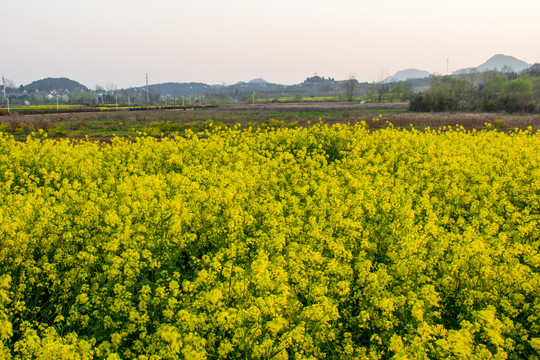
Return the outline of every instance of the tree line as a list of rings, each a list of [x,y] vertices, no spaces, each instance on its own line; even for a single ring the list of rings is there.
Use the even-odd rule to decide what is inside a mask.
[[[504,73],[493,71],[482,73],[471,73],[460,77],[451,76],[433,77],[431,88],[424,92],[411,94],[409,111],[422,112],[462,111],[513,112],[540,113],[540,65],[538,64],[520,74],[509,72]]]

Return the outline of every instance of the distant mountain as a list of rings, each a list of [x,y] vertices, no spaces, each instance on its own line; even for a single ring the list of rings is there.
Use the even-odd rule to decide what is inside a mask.
[[[243,94],[253,92],[258,92],[262,93],[266,92],[279,91],[283,90],[286,86],[278,84],[273,84],[259,78],[246,82],[240,82],[233,85],[226,86],[220,85],[210,85],[202,83],[165,83],[150,85],[148,89],[161,95],[166,95],[173,96],[174,92],[178,96],[186,95],[186,96],[199,94],[214,95],[232,92],[236,94]],[[144,90],[145,86],[139,89]]]
[[[149,85],[149,90],[157,93],[161,95],[168,95],[172,96],[176,93],[177,96],[181,96],[185,95],[188,96],[198,94],[203,94],[212,93],[216,86],[208,85],[208,84],[192,82],[190,83],[177,83],[169,82],[165,83]],[[144,90],[146,87],[141,87],[140,89]]]
[[[87,87],[73,80],[66,78],[47,78],[35,81],[23,87],[28,92],[35,92],[36,90],[40,92],[50,92],[55,91],[61,93],[67,92],[80,91],[90,91]]]
[[[454,75],[461,75],[466,74],[472,71],[482,72],[491,70],[519,72],[524,70],[530,67],[531,65],[525,62],[514,57],[501,54],[497,54],[489,59],[484,63],[476,67],[473,67],[461,69],[454,72]]]
[[[254,79],[248,82],[250,84],[270,84],[267,81],[261,78],[257,78],[255,79]]]
[[[271,83],[261,78],[255,78],[247,82],[242,81],[231,85],[210,85],[198,82],[182,83],[172,82],[150,85],[149,87],[152,92],[165,96],[186,96],[202,94],[212,96],[242,96],[249,95],[253,92],[270,96],[281,96],[285,94],[300,94],[304,96],[335,96],[342,91],[346,80],[341,81],[323,77],[316,75],[309,77],[301,83],[293,85],[287,85]],[[491,70],[521,72],[525,70],[533,74],[540,73],[539,64],[533,66],[512,56],[498,54],[476,67],[467,68],[456,71],[453,75],[466,75],[474,70],[480,72]],[[55,91],[61,94],[76,91],[91,91],[86,86],[67,78],[46,78],[32,83],[23,87],[27,93],[36,92],[49,93]],[[396,82],[404,82],[408,89],[415,91],[422,91],[427,89],[431,86],[430,72],[411,68],[400,71],[382,81],[389,83]],[[359,94],[365,93],[372,84],[357,82],[357,90]],[[146,86],[126,90],[146,91]]]
[[[228,86],[222,90],[229,91],[233,91],[237,94],[244,94],[253,92],[262,93],[280,92],[285,90],[287,87],[286,85],[271,83],[259,78],[260,79],[254,79],[248,82],[239,82],[235,84]]]
[[[540,63],[535,63],[525,71],[525,72],[531,76],[533,76],[540,77]]]
[[[407,69],[405,70],[399,71],[397,72],[393,75],[385,79],[384,82],[395,82],[404,81],[412,79],[420,79],[428,77],[432,74],[426,71],[415,69]]]

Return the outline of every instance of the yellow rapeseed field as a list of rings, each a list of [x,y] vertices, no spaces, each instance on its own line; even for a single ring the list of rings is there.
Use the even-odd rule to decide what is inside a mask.
[[[259,359],[459,359],[540,359],[540,136],[530,130],[504,133],[489,130],[468,132],[459,127],[422,131],[388,128],[371,132],[360,124],[272,130],[218,129],[184,137],[115,139],[109,144],[88,141],[50,140],[40,131],[22,142],[0,133],[0,359],[201,359],[232,358]]]

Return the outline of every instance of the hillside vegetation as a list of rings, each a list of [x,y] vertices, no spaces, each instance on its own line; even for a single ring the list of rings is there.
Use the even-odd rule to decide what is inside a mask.
[[[433,111],[486,111],[491,112],[498,111],[532,113],[540,113],[540,70],[539,66],[533,66],[526,72],[519,75],[514,73],[502,74],[497,72],[473,73],[463,77],[456,77],[446,76],[438,78],[434,78],[430,90],[411,96],[410,111],[426,112]]]
[[[87,87],[81,84],[76,81],[66,78],[47,78],[45,79],[37,80],[23,87],[28,92],[36,92],[34,91],[45,92],[58,91],[63,92],[66,90],[69,92],[90,91]]]

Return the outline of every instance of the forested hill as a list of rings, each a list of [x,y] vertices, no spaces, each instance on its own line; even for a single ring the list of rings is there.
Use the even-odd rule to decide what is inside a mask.
[[[35,92],[36,90],[40,92],[49,92],[54,90],[59,91],[63,91],[67,90],[68,92],[79,91],[88,91],[89,89],[85,86],[76,81],[66,78],[46,78],[44,79],[35,81],[28,85],[24,86],[24,89],[28,92]]]

